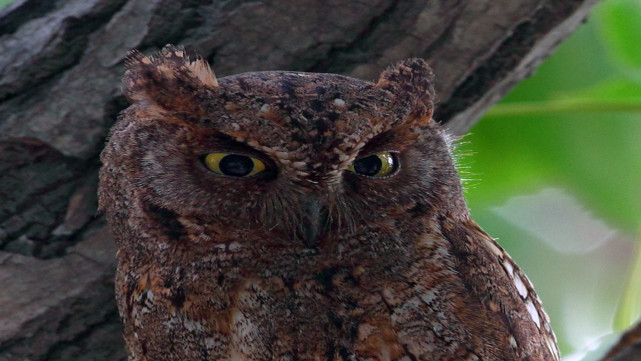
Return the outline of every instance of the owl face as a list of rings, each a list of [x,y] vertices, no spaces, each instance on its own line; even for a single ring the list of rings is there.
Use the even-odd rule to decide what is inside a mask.
[[[216,79],[203,60],[189,60],[183,52],[173,48],[164,50],[161,56],[150,58],[137,54],[130,58],[124,82],[127,95],[134,103],[124,114],[121,126],[113,132],[112,143],[123,144],[119,157],[104,157],[107,169],[121,169],[136,195],[160,228],[174,223],[174,231],[205,242],[214,239],[239,239],[251,244],[289,246],[320,247],[375,227],[391,227],[396,217],[405,217],[408,210],[427,213],[434,206],[451,208],[452,214],[464,208],[460,200],[449,198],[459,182],[451,160],[444,135],[431,118],[433,107],[432,72],[421,59],[408,60],[384,72],[376,84],[336,75],[289,72],[247,73]]]

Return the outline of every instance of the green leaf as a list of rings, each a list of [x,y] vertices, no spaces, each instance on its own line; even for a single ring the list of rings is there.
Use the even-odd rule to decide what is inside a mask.
[[[639,320],[641,316],[641,282],[638,281],[641,280],[641,241],[637,247],[637,252],[632,270],[625,293],[619,305],[614,322],[615,329],[622,331]],[[641,229],[639,235],[641,237]]]
[[[618,76],[596,84],[593,86],[567,94],[563,97],[586,100],[601,101],[615,101],[637,102],[641,101],[641,71],[638,73],[634,72],[627,77]]]
[[[637,68],[641,68],[641,1],[637,0],[610,0],[603,3],[597,15],[600,22],[600,31],[609,47],[610,52],[623,64]]]

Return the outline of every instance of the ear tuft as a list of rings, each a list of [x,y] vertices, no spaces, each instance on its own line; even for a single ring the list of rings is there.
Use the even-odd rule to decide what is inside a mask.
[[[425,60],[417,58],[413,58],[399,62],[382,72],[378,81],[376,87],[386,90],[397,96],[403,107],[409,107],[412,109],[413,119],[417,119],[423,121],[431,119],[434,110],[435,94],[433,86],[434,73]]]
[[[128,55],[125,61],[126,70],[123,82],[125,95],[133,102],[144,100],[154,103],[168,110],[191,110],[196,104],[194,95],[200,91],[209,90],[214,91],[218,86],[217,80],[208,63],[198,55],[192,59],[188,56],[183,48],[167,45],[158,54],[148,57],[136,50],[132,50]]]
[[[424,94],[431,99],[434,95],[433,83],[434,75],[432,70],[425,60],[418,58],[412,58],[397,63],[381,73],[377,86],[391,91],[397,94],[399,91],[410,92],[416,94]]]

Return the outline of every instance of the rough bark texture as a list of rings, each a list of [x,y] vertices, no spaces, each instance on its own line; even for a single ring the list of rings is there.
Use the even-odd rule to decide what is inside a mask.
[[[225,1],[201,0],[18,0],[0,12],[0,360],[117,360],[125,358],[112,291],[115,247],[101,216],[96,214],[96,189],[99,152],[119,111],[128,105],[118,89],[125,56],[133,47],[147,53],[155,51],[167,43],[183,44],[208,58],[218,76],[247,71],[278,69],[340,73],[372,80],[390,63],[409,57],[428,58],[437,75],[436,89],[440,99],[437,116],[454,134],[463,134],[486,109],[535,68],[582,21],[597,0],[412,0],[374,0],[363,2],[336,0]]]

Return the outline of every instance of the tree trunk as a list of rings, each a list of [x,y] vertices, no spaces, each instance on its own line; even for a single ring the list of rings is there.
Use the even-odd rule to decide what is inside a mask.
[[[18,0],[0,11],[0,306],[0,360],[125,360],[125,356],[112,288],[115,265],[115,246],[102,216],[96,213],[96,189],[99,152],[117,115],[128,104],[119,91],[125,55],[134,47],[148,54],[168,43],[185,45],[208,59],[219,77],[239,72],[277,69],[340,73],[373,81],[387,65],[410,56],[426,58],[437,74],[436,87],[440,101],[436,115],[454,134],[463,134],[485,110],[531,72],[581,23],[597,0],[405,0],[374,0],[368,1],[318,0],[213,1],[199,0]]]

